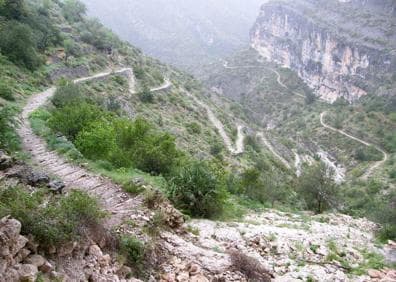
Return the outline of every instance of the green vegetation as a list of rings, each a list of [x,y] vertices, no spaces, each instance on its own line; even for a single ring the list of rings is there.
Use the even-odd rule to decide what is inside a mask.
[[[12,90],[4,81],[0,81],[0,97],[6,100],[13,101],[16,99],[13,96]]]
[[[31,5],[22,0],[11,1],[7,0],[0,3],[0,16],[6,20],[0,26],[0,36],[2,39],[0,42],[1,53],[6,56],[11,61],[18,65],[25,67],[30,70],[35,70],[44,62],[40,55],[50,47],[58,44],[61,40],[60,32],[54,26],[49,16],[48,7],[37,5]]]
[[[76,86],[71,83],[67,83],[60,87],[53,99],[53,103],[58,107],[51,112],[51,116],[48,121],[49,127],[55,132],[60,132],[75,144],[76,148],[88,159],[95,160],[107,161],[116,167],[135,167],[143,171],[154,174],[168,174],[182,153],[177,150],[173,137],[166,133],[161,133],[155,130],[149,123],[144,120],[139,118],[134,121],[118,117],[114,114],[102,108],[93,101],[89,101],[82,91]]]
[[[15,107],[7,106],[6,107],[0,108],[0,148],[5,148],[12,151],[19,149],[19,138],[14,129],[13,124],[13,118],[16,111]]]
[[[138,93],[139,99],[144,103],[153,103],[154,99],[154,95],[151,92],[146,86],[142,91]]]
[[[177,208],[192,216],[211,218],[220,216],[224,208],[225,203],[228,196],[225,187],[225,183],[222,177],[223,171],[214,164],[210,164],[205,162],[194,162],[185,164],[174,172],[172,177],[170,178],[168,191],[170,199],[171,199]]]
[[[101,223],[101,219],[106,215],[100,209],[97,201],[83,192],[77,191],[72,191],[66,196],[60,199],[46,196],[41,190],[31,193],[25,190],[21,187],[7,187],[0,185],[0,217],[10,215],[18,220],[22,223],[22,230],[23,234],[32,234],[37,242],[44,246],[56,245],[67,242],[77,240],[84,236],[89,229]]]
[[[297,189],[304,199],[306,204],[309,209],[313,210],[317,213],[321,213],[329,208],[333,208],[337,206],[338,192],[338,188],[335,184],[333,179],[334,171],[321,162],[319,165],[313,166],[304,171],[298,180],[298,184]]]
[[[120,253],[124,255],[126,258],[128,263],[138,268],[139,269],[142,265],[145,255],[146,250],[145,246],[141,241],[134,237],[128,236],[130,237],[126,236],[121,238],[120,243]]]

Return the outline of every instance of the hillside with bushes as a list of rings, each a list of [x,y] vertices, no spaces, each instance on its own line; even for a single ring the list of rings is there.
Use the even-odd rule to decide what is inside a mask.
[[[8,281],[29,280],[137,281],[209,281],[215,279],[222,281],[268,281],[273,278],[285,279],[293,274],[308,279],[319,276],[326,266],[330,267],[329,280],[338,275],[365,278],[370,270],[379,270],[384,276],[391,275],[392,254],[386,241],[395,239],[394,188],[393,166],[392,109],[387,101],[367,99],[351,110],[340,101],[332,106],[319,102],[295,74],[271,64],[262,64],[256,61],[256,54],[250,50],[221,65],[213,65],[204,84],[185,73],[147,56],[140,50],[121,40],[96,20],[87,17],[85,5],[76,0],[2,0],[0,5],[0,209],[1,266],[0,279]],[[335,154],[351,153],[355,161],[347,164],[347,182],[337,182],[337,166],[330,170],[315,153],[309,159],[311,165],[301,165],[298,179],[291,157],[296,150],[299,155],[309,155],[317,148],[311,142],[325,146],[336,139],[329,139],[316,116],[326,110],[325,122],[334,127],[357,135],[364,121],[370,124],[381,118],[385,120],[383,132],[368,127],[369,141],[386,149],[391,158],[374,174],[381,177],[370,180],[368,185],[353,174],[362,174],[370,162],[381,161],[381,156],[375,148],[338,141]],[[339,211],[357,217],[366,216],[377,223],[345,216],[346,220],[334,220]],[[309,242],[299,242],[299,229],[316,235]],[[285,257],[284,243],[294,241],[286,246],[298,250]],[[252,70],[228,69],[232,66],[253,65]],[[345,245],[335,244],[339,228]],[[350,235],[359,234],[358,242],[350,241]],[[354,123],[341,118],[349,112]],[[284,88],[298,89],[299,96]],[[329,232],[324,239],[317,238],[322,232]],[[258,98],[252,94],[270,92]],[[357,172],[349,173],[357,162]],[[220,69],[231,73],[214,73]],[[390,193],[383,194],[385,184]],[[264,116],[260,109],[267,106]],[[281,140],[277,146],[273,140]]]

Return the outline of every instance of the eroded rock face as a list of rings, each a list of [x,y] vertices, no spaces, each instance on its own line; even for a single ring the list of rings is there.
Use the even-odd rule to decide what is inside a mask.
[[[251,31],[251,44],[266,60],[274,62],[293,70],[322,98],[330,102],[334,102],[338,98],[342,97],[351,102],[370,93],[387,94],[391,92],[375,89],[386,79],[391,79],[391,74],[395,72],[395,54],[387,50],[394,45],[379,44],[375,40],[394,41],[393,37],[383,39],[385,35],[379,34],[364,40],[359,39],[365,32],[358,22],[353,28],[350,18],[340,16],[339,20],[333,26],[331,20],[320,19],[321,15],[315,14],[316,10],[321,10],[323,1],[316,1],[305,0],[305,5],[299,6],[295,5],[272,3],[263,5],[260,15]],[[355,2],[334,5],[334,10],[350,8],[352,13],[359,13],[352,9],[359,10]],[[367,31],[368,37],[377,30],[371,29]],[[331,11],[327,17],[332,17]],[[363,31],[361,35],[356,31]]]

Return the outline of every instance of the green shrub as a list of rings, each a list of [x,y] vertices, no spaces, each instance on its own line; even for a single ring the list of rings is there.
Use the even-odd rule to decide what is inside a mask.
[[[8,59],[18,65],[23,66],[31,70],[37,69],[42,63],[42,61],[37,52],[36,47],[36,42],[34,41],[33,34],[31,29],[28,25],[24,24],[14,21],[9,21],[4,27],[0,29],[0,45],[1,53],[8,57]]]
[[[54,105],[55,106],[59,108],[63,107],[70,104],[78,104],[82,102],[83,102],[83,98],[81,94],[81,91],[80,86],[70,81],[61,81],[58,86],[51,100]]]
[[[359,149],[355,150],[354,157],[356,160],[363,161],[378,161],[382,160],[383,156],[381,152],[376,149],[375,147],[371,146],[367,147],[363,148],[365,149]]]
[[[180,154],[176,147],[175,138],[167,133],[159,134],[161,133],[153,133],[143,139],[139,141],[136,147],[134,148],[133,157],[134,162],[137,168],[146,172],[154,174],[165,174],[169,173],[176,161]]]
[[[2,0],[4,1],[0,1],[0,15],[3,16],[8,19],[12,19],[19,20],[24,16],[26,16],[27,12],[26,6],[24,0]]]
[[[79,104],[69,104],[53,112],[51,117],[48,123],[50,128],[56,132],[59,132],[66,136],[68,139],[74,141],[77,136],[83,128],[87,126],[91,123],[101,118],[105,119],[110,114],[107,114],[97,106],[93,105],[84,102]]]
[[[0,109],[0,148],[2,148],[13,151],[19,149],[20,145],[20,141],[19,137],[15,131],[15,129],[12,125],[14,121],[13,119],[16,112],[16,109],[7,106]]]
[[[13,187],[0,190],[0,217],[10,215],[22,222],[22,234],[32,234],[37,242],[44,246],[55,245],[78,239],[86,233],[87,229],[100,223],[105,214],[101,211],[96,200],[88,196],[85,192],[73,191],[59,201],[55,199],[49,199],[49,203],[43,204],[47,201],[41,191],[32,193],[26,191],[20,187]]]
[[[14,98],[12,89],[3,81],[0,81],[0,97],[1,97],[6,100],[10,101],[14,101],[15,100]]]
[[[82,2],[75,0],[66,0],[63,5],[63,14],[66,19],[71,22],[76,22],[80,21],[86,12],[86,6]]]
[[[209,218],[221,216],[228,195],[225,189],[225,181],[220,177],[225,173],[220,173],[216,168],[204,162],[193,162],[184,165],[176,170],[170,179],[168,185],[168,193],[175,206],[189,215],[199,217]]]
[[[151,89],[145,88],[137,94],[140,100],[144,103],[153,103],[154,99],[154,95],[153,94],[150,90]]]
[[[191,122],[193,123],[190,123],[186,125],[186,130],[187,128],[188,133],[193,134],[200,134],[202,130],[200,125],[197,123],[195,122]]]
[[[137,266],[142,264],[144,259],[146,250],[144,245],[141,241],[134,237],[125,236],[121,238],[120,245],[120,251],[126,258],[128,263],[131,265]]]
[[[115,134],[112,124],[106,121],[98,121],[92,123],[81,131],[78,134],[75,141],[76,147],[88,158],[95,160],[105,160],[109,159],[109,155],[114,151],[116,145]]]

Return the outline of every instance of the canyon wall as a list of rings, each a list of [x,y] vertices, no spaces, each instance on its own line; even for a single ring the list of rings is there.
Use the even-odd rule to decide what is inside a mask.
[[[373,1],[367,0],[335,1],[315,1],[307,0],[294,3],[278,1],[271,2],[263,5],[259,16],[251,32],[251,44],[266,60],[278,63],[297,72],[300,77],[314,90],[316,94],[331,103],[341,97],[352,102],[367,94],[386,95],[394,93],[394,77],[396,72],[395,45],[395,35],[393,31],[383,31],[395,25],[394,18],[385,19],[380,17],[386,13],[395,13],[389,8],[384,10],[386,0],[380,5],[376,5]]]

